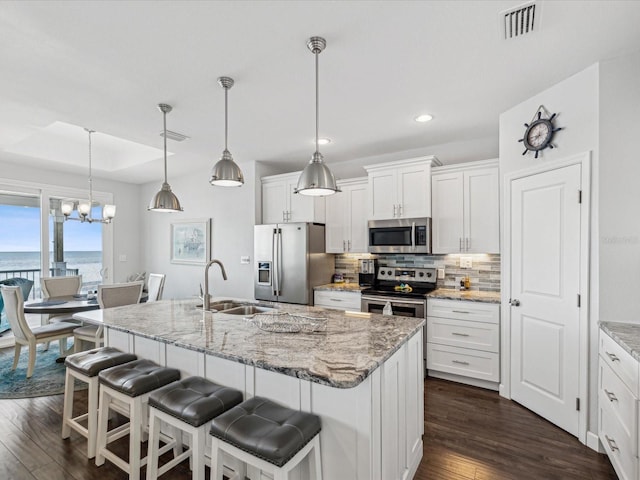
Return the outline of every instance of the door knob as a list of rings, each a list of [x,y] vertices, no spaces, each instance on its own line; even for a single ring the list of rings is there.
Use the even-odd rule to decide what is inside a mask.
[[[520,301],[516,299],[513,299],[509,302],[511,306],[519,307],[520,305]]]

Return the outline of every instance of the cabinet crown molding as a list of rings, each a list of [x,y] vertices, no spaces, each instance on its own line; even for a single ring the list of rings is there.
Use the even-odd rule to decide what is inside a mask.
[[[350,178],[341,180],[337,180],[336,184],[337,183],[340,186],[358,185],[369,182],[367,177],[358,177],[356,178]]]
[[[499,160],[497,159],[493,159],[477,161],[461,163],[456,164],[439,166],[433,169],[432,172],[434,174],[438,173],[451,172],[474,169],[478,168],[497,167],[499,166]]]
[[[298,176],[303,172],[301,171],[294,171],[296,172],[291,172],[279,174],[265,176],[261,177],[261,181],[264,182],[278,181],[282,180],[287,179],[293,176]]]
[[[396,167],[400,167],[413,165],[418,164],[430,163],[430,165],[434,167],[442,165],[441,161],[433,155],[418,157],[410,159],[388,162],[365,166],[362,167],[368,172],[375,171],[381,169],[386,169]]]

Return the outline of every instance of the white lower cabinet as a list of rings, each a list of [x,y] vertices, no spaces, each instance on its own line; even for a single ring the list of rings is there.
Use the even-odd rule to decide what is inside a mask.
[[[500,381],[499,314],[499,304],[452,300],[434,299],[429,298],[427,302],[427,319],[426,352],[428,375],[497,390]]]
[[[621,480],[638,480],[639,476],[638,453],[638,421],[639,398],[638,385],[639,364],[636,360],[605,333],[600,331],[599,361],[598,408],[598,427],[600,440],[617,474]]]
[[[314,293],[314,306],[343,310],[355,311],[359,312],[361,309],[361,293],[356,291],[316,290]]]

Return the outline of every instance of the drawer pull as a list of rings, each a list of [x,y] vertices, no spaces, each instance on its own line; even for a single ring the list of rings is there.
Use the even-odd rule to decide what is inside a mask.
[[[618,400],[614,393],[609,391],[605,389],[604,390],[605,394],[606,394],[610,401],[610,402],[617,401],[619,401]]]
[[[609,446],[612,451],[613,452],[619,450],[619,447],[617,447],[615,440],[605,435],[605,437]]]
[[[452,364],[453,363],[464,365],[469,365],[469,362],[456,360],[452,360]]]
[[[454,313],[468,314],[471,313],[467,311],[453,310],[451,311]]]
[[[344,301],[342,299],[330,298],[331,301],[340,302]]]
[[[619,356],[618,358],[615,354],[611,353],[605,351],[605,352],[609,358],[610,358],[612,362],[619,361],[620,361]]]
[[[468,337],[470,335],[468,334],[455,332],[451,332],[452,335],[464,337]]]

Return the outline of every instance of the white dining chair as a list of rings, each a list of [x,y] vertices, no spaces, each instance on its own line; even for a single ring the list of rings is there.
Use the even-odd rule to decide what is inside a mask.
[[[60,348],[60,356],[66,355],[67,338],[74,336],[74,330],[78,325],[63,322],[30,328],[25,318],[23,294],[20,286],[1,286],[1,292],[7,316],[15,341],[14,360],[12,370],[17,368],[22,346],[28,346],[29,350],[28,368],[26,377],[30,378],[33,374],[36,361],[37,344],[58,340]]]
[[[144,281],[131,282],[108,285],[99,285],[97,295],[98,303],[101,309],[117,307],[139,303],[141,298],[144,285]],[[73,331],[74,337],[74,352],[78,352],[82,351],[82,343],[85,342],[93,344],[90,348],[98,348],[104,343],[103,326],[91,325],[78,327]]]
[[[151,302],[158,301],[162,299],[163,291],[166,275],[164,274],[160,274],[150,273],[148,281],[148,297],[147,302]]]

